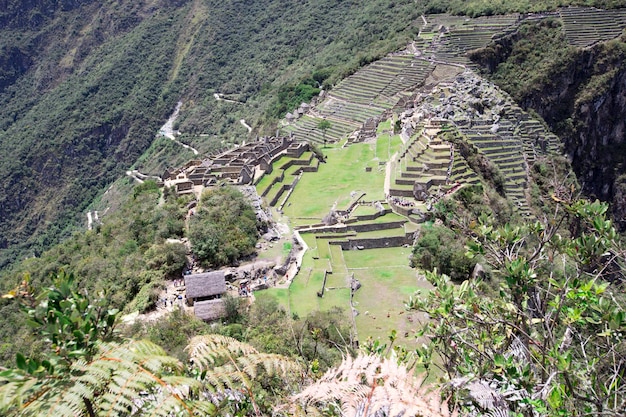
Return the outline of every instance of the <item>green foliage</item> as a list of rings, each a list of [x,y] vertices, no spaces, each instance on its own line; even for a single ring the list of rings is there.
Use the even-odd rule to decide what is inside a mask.
[[[455,129],[452,130],[448,129],[443,134],[443,139],[454,144],[456,149],[458,149],[460,154],[467,162],[471,169],[481,176],[485,182],[492,186],[499,194],[504,196],[504,186],[505,178],[496,165],[491,161],[475,146],[467,141],[461,132]]]
[[[7,291],[18,285],[20,277],[29,274],[32,285],[46,287],[52,284],[59,269],[81,277],[81,281],[77,283],[81,290],[91,294],[103,294],[112,308],[123,309],[129,312],[150,310],[155,304],[164,279],[180,276],[186,262],[186,249],[182,243],[166,243],[165,239],[182,237],[186,201],[169,200],[159,205],[159,192],[147,182],[137,187],[140,191],[129,191],[135,197],[128,200],[114,213],[102,217],[103,222],[93,230],[79,233],[36,258],[31,258],[15,267],[11,274],[5,273],[2,280],[3,291]],[[11,302],[0,302],[0,310],[7,318],[0,327],[0,339],[10,341],[24,324],[24,320]],[[2,352],[2,360],[5,364],[18,350],[30,345],[37,346],[39,342],[25,335]]]
[[[124,333],[127,337],[135,339],[146,339],[160,346],[170,355],[175,357],[184,362],[188,360],[188,357],[184,350],[192,337],[201,334],[210,333],[210,326],[206,323],[178,309],[174,309],[171,313],[154,322],[140,323],[124,330]]]
[[[227,186],[213,188],[204,192],[196,213],[189,221],[189,236],[194,254],[203,265],[215,267],[231,264],[253,253],[258,236],[257,221],[254,210],[239,191],[233,188]]]
[[[140,184],[139,184],[133,188],[133,198],[136,199],[140,195],[146,193],[152,193],[156,194],[157,198],[160,194],[159,186],[157,185],[156,181],[152,180],[147,180]]]
[[[285,85],[279,88],[277,95],[277,103],[268,112],[269,116],[275,118],[283,117],[285,113],[297,108],[302,102],[307,103],[320,92],[320,89],[316,87],[316,81],[312,79],[306,79],[294,86],[289,86]]]
[[[314,312],[301,319],[291,317],[283,308],[279,307],[277,300],[271,297],[257,299],[246,316],[241,321],[246,324],[246,330],[242,336],[243,340],[251,344],[261,351],[302,358],[311,366],[315,365],[318,369],[325,370],[334,365],[340,360],[343,353],[352,351],[351,327],[345,312],[335,308],[325,312]],[[222,333],[233,330],[233,324],[226,327]]]
[[[332,126],[331,122],[325,119],[323,119],[318,123],[317,128],[318,129],[322,131],[324,145],[326,145],[326,131],[332,127]]]
[[[268,414],[277,402],[276,397],[291,392],[303,378],[303,370],[297,362],[283,356],[259,352],[251,346],[228,337],[216,335],[195,336],[189,343],[186,349],[190,366],[166,354],[162,348],[152,342],[129,340],[118,342],[110,340],[115,322],[115,312],[99,309],[102,299],[93,301],[77,293],[71,276],[60,275],[58,286],[43,292],[40,303],[35,300],[31,287],[26,283],[6,296],[19,298],[28,307],[32,307],[35,331],[41,336],[49,339],[49,350],[40,353],[41,359],[26,357],[22,353],[17,354],[16,368],[4,369],[0,373],[0,410],[4,416],[36,416],[53,413],[60,416],[132,415],[171,416],[213,415],[219,412],[241,415]],[[179,315],[170,319],[170,324],[189,322]]]
[[[613,224],[605,218],[607,206],[598,202],[579,201],[564,204],[546,224],[494,227],[484,223],[474,228],[473,241],[468,244],[469,254],[484,257],[493,269],[495,282],[499,282],[498,295],[489,296],[482,281],[465,281],[460,285],[453,285],[446,276],[428,272],[427,279],[437,288],[421,298],[411,298],[406,307],[427,313],[431,319],[418,334],[430,337],[431,345],[417,352],[424,363],[441,369],[445,378],[463,381],[454,391],[460,405],[469,409],[532,416],[588,415],[594,413],[619,413],[626,398],[626,387],[623,383],[623,368],[619,365],[626,356],[626,346],[623,336],[626,326],[624,306],[618,287],[611,286],[606,280],[623,280],[623,251],[619,248]],[[563,237],[560,226],[569,215],[578,226],[575,233],[570,239]],[[485,395],[493,400],[482,401]]]
[[[492,70],[492,80],[509,93],[519,102],[535,92],[541,91],[544,85],[552,79],[554,74],[559,73],[568,65],[576,51],[575,47],[568,45],[564,32],[559,21],[555,19],[547,19],[539,22],[522,24],[513,37],[508,51],[505,46],[493,44],[484,49],[474,52],[470,58],[487,66]]]
[[[272,401],[268,401],[268,397],[281,393],[282,389],[292,387],[301,380],[303,371],[299,363],[281,355],[260,352],[247,344],[228,337],[217,335],[207,335],[193,337],[186,349],[189,354],[190,361],[201,374],[201,379],[220,390],[229,389],[236,389],[244,395],[244,399],[237,402],[224,401],[221,412],[236,412],[242,415],[249,415],[253,413],[258,416],[272,412]]]
[[[92,300],[77,291],[75,285],[73,275],[60,272],[56,278],[54,285],[37,296],[42,300],[37,302],[30,286],[28,278],[15,290],[8,293],[11,298],[18,297],[25,302],[23,306],[27,313],[29,318],[27,324],[39,331],[39,336],[43,338],[48,347],[48,365],[45,369],[50,372],[56,366],[66,366],[78,358],[90,358],[98,341],[108,340],[112,338],[118,310],[110,309],[108,301],[102,297]],[[19,364],[25,362],[23,355],[18,354],[18,368],[26,370]],[[32,366],[28,366],[28,371],[33,371]]]
[[[436,270],[441,273],[449,276],[456,281],[461,281],[467,279],[471,273],[474,266],[475,262],[465,256],[464,251],[465,238],[444,226],[431,226],[429,227],[422,227],[420,235],[412,251],[411,266],[420,268],[429,271]]]
[[[177,243],[170,243],[166,242],[151,246],[145,253],[145,257],[147,260],[147,265],[150,269],[161,270],[167,278],[176,278],[180,277],[187,262],[187,249],[184,244],[176,242]]]

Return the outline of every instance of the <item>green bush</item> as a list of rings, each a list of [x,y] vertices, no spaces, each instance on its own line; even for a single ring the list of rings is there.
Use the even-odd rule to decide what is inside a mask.
[[[256,213],[240,192],[233,188],[228,186],[209,189],[202,195],[200,203],[196,213],[189,222],[189,235],[193,252],[199,262],[207,267],[217,267],[232,264],[254,252],[258,235]]]
[[[436,268],[438,272],[447,275],[453,280],[460,281],[468,279],[474,267],[475,262],[465,256],[465,237],[456,233],[444,226],[427,226],[422,228],[420,235],[412,251],[411,264],[412,267],[418,267],[430,271]]]

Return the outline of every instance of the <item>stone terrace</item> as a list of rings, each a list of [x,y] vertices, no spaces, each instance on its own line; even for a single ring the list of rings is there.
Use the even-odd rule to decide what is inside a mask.
[[[477,149],[493,163],[504,177],[504,191],[522,214],[530,214],[525,194],[528,178],[528,163],[534,161],[538,156],[559,150],[559,141],[556,136],[548,132],[540,122],[531,118],[527,113],[513,103],[509,96],[487,81],[468,70],[450,83],[442,83],[433,90],[431,95],[423,97],[416,108],[404,116],[415,125],[426,117],[437,118],[451,126],[455,126],[463,135],[466,141]],[[456,185],[464,183],[474,184],[478,182],[478,177],[454,150],[452,154],[452,164],[447,176],[443,177],[443,171],[428,184],[441,186],[441,191],[448,192],[454,189]],[[433,142],[431,138],[425,139],[421,136],[411,142],[403,157],[403,170],[409,170],[412,162],[406,162],[406,154],[410,154],[413,160],[435,170],[430,170],[429,175],[434,173],[443,164],[433,165],[435,159],[427,153]],[[410,191],[406,187],[399,195],[408,196]],[[391,196],[398,192],[392,186]],[[446,159],[440,153],[441,164]],[[425,187],[425,195],[429,194],[429,187]],[[419,166],[411,169],[419,171]]]
[[[273,162],[282,155],[287,155],[294,158],[298,158],[309,149],[308,144],[295,141],[292,137],[271,137],[261,139],[199,161],[192,161],[182,168],[166,172],[163,177],[164,186],[175,187],[177,194],[194,193],[199,194],[204,187],[224,180],[236,184],[251,184],[267,173],[271,173]]]
[[[473,19],[443,15],[437,15],[429,16],[430,24],[424,28],[423,35],[433,39],[424,49],[424,55],[435,60],[466,65],[470,63],[465,54],[471,50],[484,47],[490,42],[494,35],[503,33],[513,30],[520,20],[520,16],[516,14],[501,16],[490,16]]]
[[[368,120],[378,117],[395,106],[399,101],[408,96],[423,83],[432,70],[432,64],[409,52],[403,52],[390,55],[363,68],[353,75],[343,80],[328,93],[322,101],[297,120],[287,118],[281,131],[286,134],[292,134],[296,139],[320,143],[326,139],[331,142],[338,141],[361,129]],[[326,119],[332,124],[325,134],[317,128],[320,121]]]
[[[598,42],[610,40],[620,36],[626,24],[626,9],[604,10],[593,8],[569,7],[560,10],[560,15],[563,21],[565,33],[569,43],[575,46],[586,47]]]
[[[452,148],[450,144],[443,142],[431,133],[438,130],[428,126],[424,127],[420,124],[400,154],[392,178],[393,182],[390,187],[389,192],[390,197],[399,197],[413,199],[422,202],[429,200],[432,194],[439,194],[444,192],[448,183],[452,164]]]

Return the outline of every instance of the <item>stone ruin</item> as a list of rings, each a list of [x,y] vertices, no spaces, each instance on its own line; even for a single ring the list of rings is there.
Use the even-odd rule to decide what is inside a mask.
[[[249,185],[265,173],[270,173],[272,169],[272,163],[278,155],[285,154],[297,158],[309,149],[309,144],[295,141],[291,137],[263,137],[255,141],[207,158],[203,160],[194,160],[189,162],[181,168],[173,170],[166,170],[163,176],[164,186],[173,187],[178,195],[196,192],[207,186],[213,185],[221,181],[225,181],[238,185]]]

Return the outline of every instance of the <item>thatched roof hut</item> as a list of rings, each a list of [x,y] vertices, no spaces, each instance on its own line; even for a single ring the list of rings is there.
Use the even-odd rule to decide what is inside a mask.
[[[218,319],[225,317],[226,313],[225,304],[223,299],[215,299],[213,300],[197,301],[194,305],[194,312],[195,316],[201,319],[206,321],[210,321]]]
[[[224,271],[213,271],[204,273],[187,275],[185,277],[186,295],[188,302],[195,301],[200,301],[204,299],[219,298],[220,295],[226,293],[227,289],[225,280]]]

